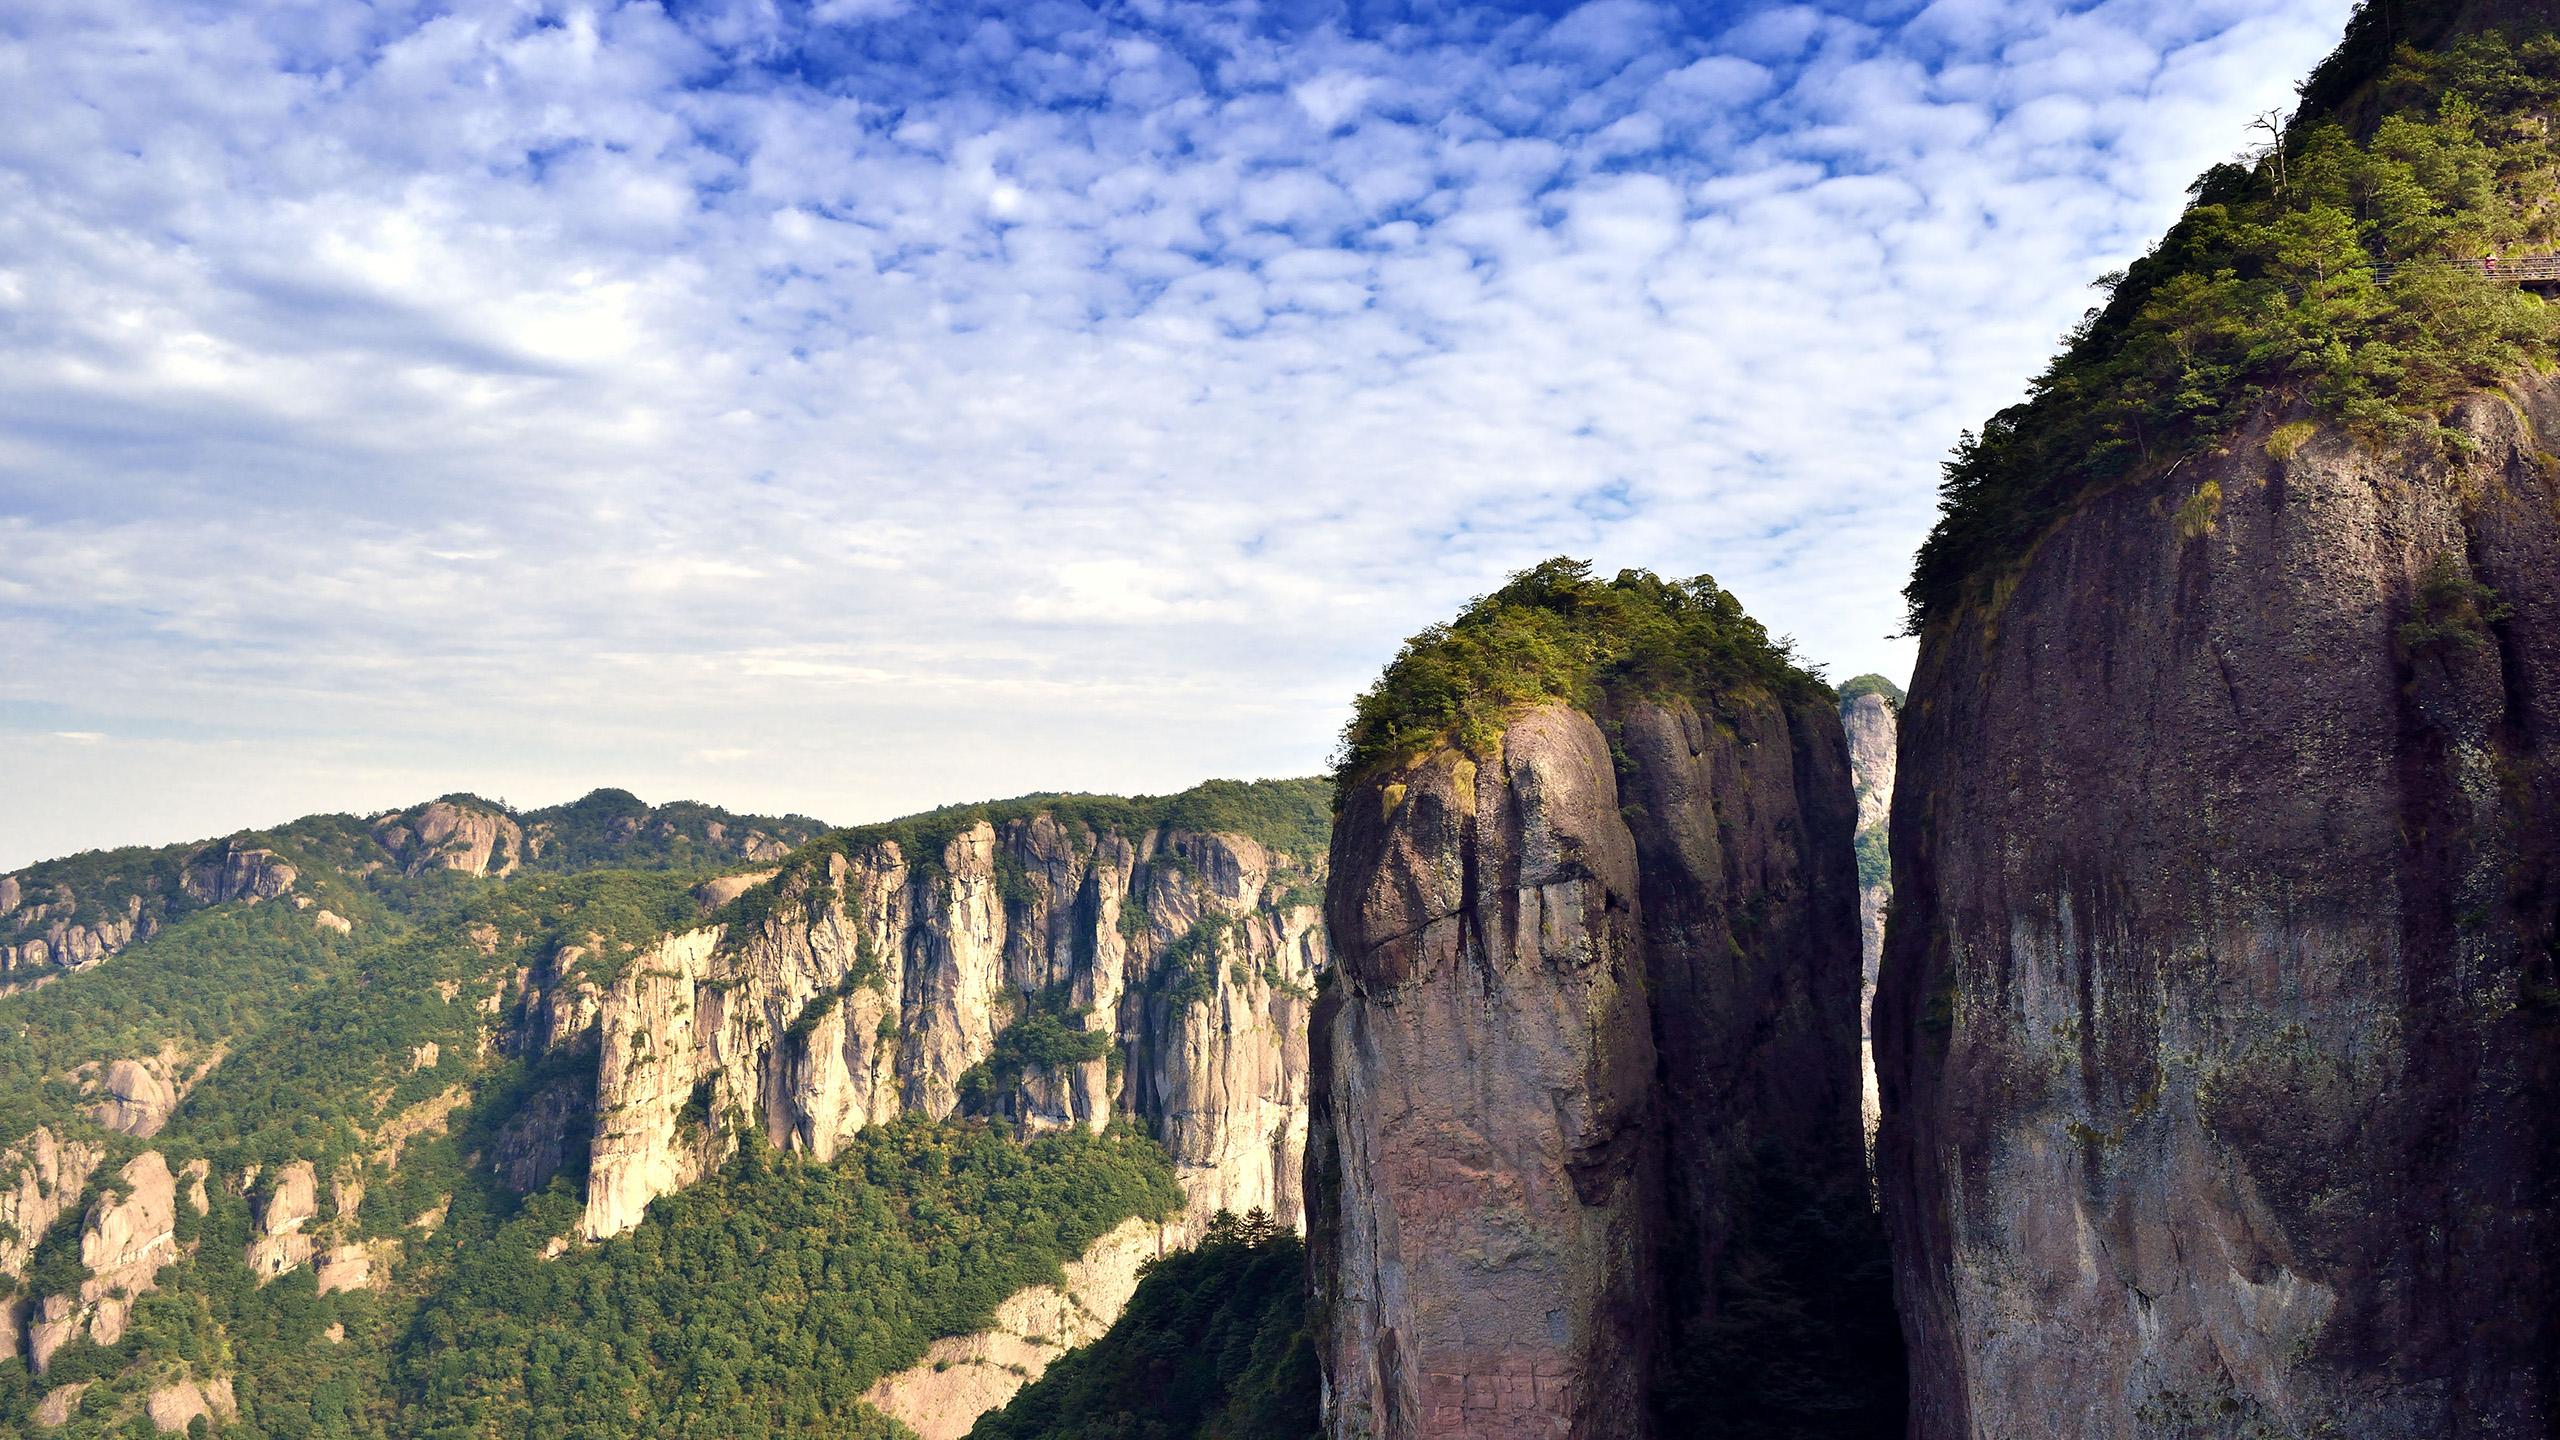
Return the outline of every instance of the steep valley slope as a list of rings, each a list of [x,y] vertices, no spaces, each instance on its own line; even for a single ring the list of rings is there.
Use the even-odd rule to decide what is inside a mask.
[[[200,1423],[259,1435],[588,1434],[604,1414],[654,1417],[623,1434],[956,1434],[1125,1302],[1140,1265],[1229,1209],[1299,1223],[1306,1014],[1325,955],[1317,917],[1327,833],[1321,784],[1211,784],[1156,801],[1063,796],[958,808],[852,832],[601,795],[530,815],[462,796],[368,820],[325,816],[208,845],[74,857],[0,880],[17,967],[0,1006],[0,1314],[0,1426],[76,1436]]]

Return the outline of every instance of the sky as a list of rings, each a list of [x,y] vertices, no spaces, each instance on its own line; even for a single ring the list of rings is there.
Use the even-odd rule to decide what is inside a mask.
[[[89,847],[200,838],[317,811],[371,812],[462,789],[532,807],[607,786],[846,823],[1031,790],[1162,792],[1202,779],[1320,772],[1356,696],[1408,636],[1548,555],[1715,578],[1834,679],[1910,668],[1898,591],[1933,514],[1938,463],[1963,429],[2016,398],[2111,270],[2139,253],[2337,38],[2349,0],[1888,0],[1495,7],[1430,0],[508,3],[13,0],[0,8],[0,868]]]

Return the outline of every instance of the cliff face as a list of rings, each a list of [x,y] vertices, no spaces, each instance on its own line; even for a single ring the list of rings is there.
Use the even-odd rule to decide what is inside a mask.
[[[1564,703],[1526,709],[1473,755],[1454,746],[1369,773],[1340,796],[1328,910],[1340,960],[1316,1015],[1310,1245],[1333,1436],[1632,1436],[1690,1432],[1706,1422],[1681,1410],[1682,1377],[1725,1362],[1714,1336],[1724,1294],[1755,1240],[1752,1198],[1772,1173],[1864,1209],[1856,1102],[1857,951],[1848,752],[1830,702],[1743,693],[1610,704],[1609,729]]]
[[[2549,450],[2560,433],[2560,384],[2544,381],[2458,409],[2469,458],[2450,464],[2379,454],[2329,429],[2268,444],[2280,414],[2262,415],[2219,456],[2087,500],[2038,545],[2001,603],[1963,609],[1924,636],[1893,823],[1896,915],[1876,1019],[1886,1110],[1880,1160],[1915,1371],[1915,1434],[2546,1436],[2554,1424],[2560,1251],[2560,761],[2560,486]]]
[[[1872,1012],[1884,942],[1885,923],[1892,893],[1887,829],[1895,786],[1898,754],[1898,722],[1895,710],[1881,694],[1863,693],[1845,702],[1841,717],[1848,740],[1857,807],[1856,846],[1859,865],[1858,907],[1862,956],[1861,1011],[1862,1112],[1870,1144],[1880,1119],[1880,1100],[1872,1040]]]
[[[595,1022],[601,1045],[585,1232],[599,1238],[636,1225],[650,1199],[692,1182],[729,1152],[738,1124],[757,1126],[772,1144],[828,1158],[860,1128],[912,1113],[938,1119],[958,1112],[1003,1118],[1030,1130],[1078,1126],[1099,1130],[1121,1114],[1147,1126],[1174,1156],[1197,1214],[1258,1208],[1299,1223],[1307,1003],[1325,954],[1311,889],[1292,892],[1263,847],[1243,837],[1164,829],[1131,836],[1040,813],[921,840],[882,839],[815,855],[777,880],[769,903],[723,923],[669,938],[639,959],[602,994]]]

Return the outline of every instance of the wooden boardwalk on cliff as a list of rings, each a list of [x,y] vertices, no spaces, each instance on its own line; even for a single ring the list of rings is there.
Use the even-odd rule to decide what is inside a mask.
[[[2403,269],[2442,269],[2461,272],[2499,283],[2514,284],[2537,290],[2560,288],[2560,256],[2534,256],[2516,259],[2419,261],[2376,265],[2376,281],[2386,281]]]

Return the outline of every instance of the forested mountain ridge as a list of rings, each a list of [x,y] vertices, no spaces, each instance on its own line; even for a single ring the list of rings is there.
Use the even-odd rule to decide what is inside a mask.
[[[61,1424],[73,1436],[202,1416],[255,1435],[578,1434],[605,1410],[664,1408],[653,1373],[613,1359],[644,1326],[605,1300],[723,1250],[738,1274],[693,1281],[698,1318],[646,1344],[720,1397],[667,1411],[744,1435],[887,1426],[863,1391],[1130,1222],[1168,1245],[1228,1197],[1294,1208],[1302,1004],[1322,955],[1312,904],[1321,882],[1322,782],[1220,785],[1150,802],[1049,795],[843,832],[603,796],[528,815],[456,797],[365,821],[329,816],[227,841],[28,867],[19,890],[126,882],[167,902],[113,954],[0,996],[0,1342],[0,1428]],[[677,1064],[661,1003],[680,984],[697,1062],[662,1109],[635,1100]],[[660,1123],[682,1170],[616,1190],[639,1132]],[[528,1345],[508,1317],[545,1286],[554,1340]],[[646,1202],[707,1181],[722,1199],[659,1213]],[[802,1077],[860,1103],[792,1111]],[[805,1319],[775,1328],[761,1300],[793,1288]],[[948,1366],[875,1395],[889,1406],[953,1372]],[[845,1046],[883,1057],[853,1083]],[[796,860],[766,849],[784,832],[807,839]]]
[[[688,801],[651,807],[626,791],[601,789],[570,803],[523,812],[463,793],[375,816],[318,815],[205,843],[92,851],[0,874],[0,984],[23,983],[99,962],[186,914],[219,903],[284,896],[304,881],[295,903],[338,893],[324,879],[355,880],[389,868],[413,875],[432,869],[501,877],[522,869],[564,874],[598,868],[683,869],[779,859],[826,828],[808,816],[754,817]]]

